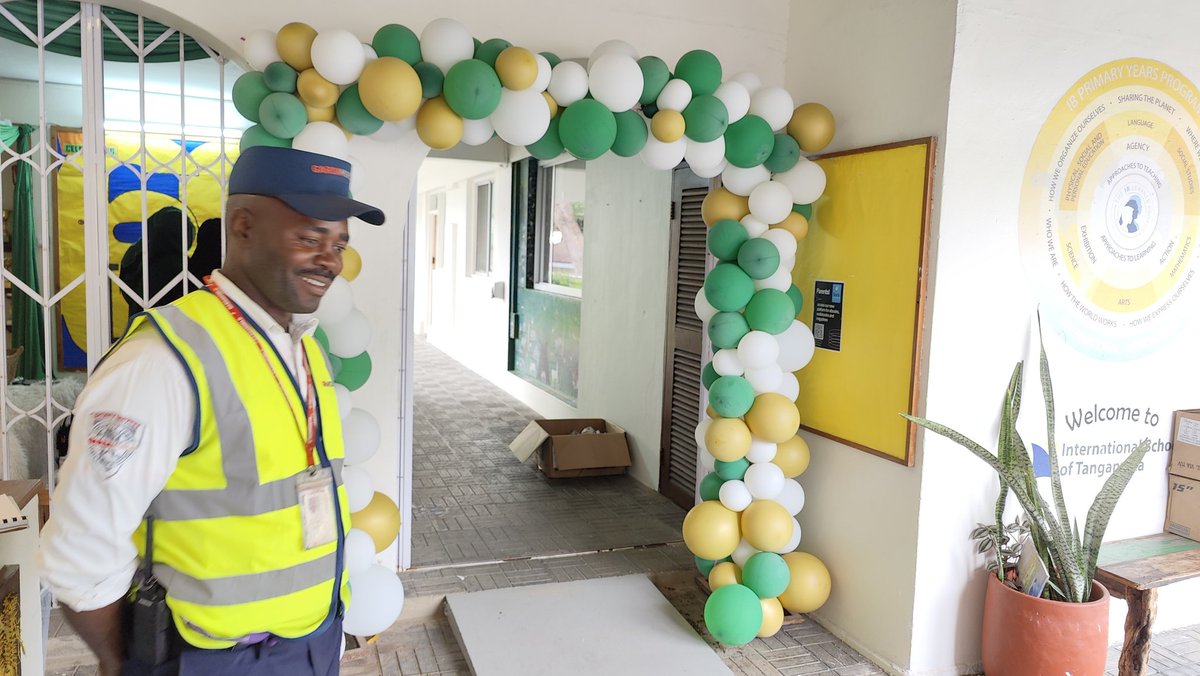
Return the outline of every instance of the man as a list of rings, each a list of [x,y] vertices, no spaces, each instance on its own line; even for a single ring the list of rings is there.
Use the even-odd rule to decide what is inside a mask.
[[[227,253],[224,265],[196,292],[135,318],[125,336],[101,362],[77,402],[69,449],[42,542],[44,580],[65,608],[67,619],[100,659],[100,674],[337,674],[340,651],[340,617],[349,598],[342,549],[349,516],[341,480],[342,439],[337,404],[327,364],[312,335],[316,321],[293,319],[293,314],[312,313],[342,266],[350,216],[381,225],[383,213],[349,197],[349,163],[333,158],[286,148],[252,147],[240,156],[231,172],[225,218]],[[140,561],[148,552],[155,580],[141,580]],[[135,581],[134,612],[128,612],[131,581]],[[165,611],[154,599],[165,588]]]

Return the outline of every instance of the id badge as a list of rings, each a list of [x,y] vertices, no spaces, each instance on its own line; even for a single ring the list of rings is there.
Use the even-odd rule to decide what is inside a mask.
[[[311,549],[334,542],[336,538],[336,531],[332,473],[330,468],[316,467],[297,475],[298,502],[300,507],[305,549]]]

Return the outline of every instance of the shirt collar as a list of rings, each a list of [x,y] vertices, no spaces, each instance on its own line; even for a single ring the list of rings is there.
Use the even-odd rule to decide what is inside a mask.
[[[241,308],[252,320],[269,333],[277,332],[290,334],[293,340],[298,340],[303,336],[312,335],[317,327],[318,321],[310,315],[293,315],[291,325],[285,330],[268,312],[255,302],[236,285],[218,270],[214,270],[211,274],[212,279],[229,298],[233,302]]]

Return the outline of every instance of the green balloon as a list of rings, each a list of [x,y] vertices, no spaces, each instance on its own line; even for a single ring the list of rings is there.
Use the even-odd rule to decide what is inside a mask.
[[[709,273],[704,282],[704,290],[706,298],[713,307],[720,311],[740,311],[750,300],[754,294],[754,284],[750,277],[735,264],[729,263],[722,263],[715,266]]]
[[[710,388],[713,382],[719,377],[711,361],[706,364],[702,370],[702,384],[706,390]]]
[[[792,210],[800,214],[811,221],[813,210],[812,204],[793,204]]]
[[[719,312],[708,322],[708,334],[715,349],[736,348],[741,339],[750,331],[749,326],[744,316],[739,312]]]
[[[774,135],[774,146],[769,157],[764,161],[764,165],[771,173],[781,173],[789,170],[797,164],[800,157],[800,148],[796,140],[786,133],[779,133]]]
[[[691,88],[693,96],[708,95],[716,91],[721,82],[722,76],[722,66],[716,56],[705,50],[696,49],[688,52],[681,57],[677,63],[675,71],[675,77],[687,81]]]
[[[796,285],[792,284],[786,292],[787,296],[791,299],[795,308],[795,316],[799,316],[803,308],[803,297],[802,293]]]
[[[402,59],[410,65],[415,66],[421,59],[421,51],[418,37],[411,29],[399,24],[388,24],[377,30],[370,44],[378,56],[383,57],[388,56]]]
[[[366,109],[360,97],[358,82],[346,88],[339,97],[336,106],[337,119],[343,128],[356,135],[369,135],[379,130],[383,126],[383,121],[377,118]]]
[[[560,135],[560,117],[557,116],[551,119],[546,131],[542,137],[534,143],[526,146],[531,155],[540,160],[550,160],[562,154],[564,147]]]
[[[314,332],[313,337],[324,350],[327,355],[331,354],[327,335],[322,328],[318,326]]]
[[[260,105],[259,112],[260,124],[267,132],[276,137],[290,139],[294,137],[302,131],[307,124],[307,111],[303,102],[296,95],[280,92],[274,92],[265,97]]]
[[[707,239],[707,245],[710,252],[721,261],[732,261],[737,260],[739,249],[750,238],[743,224],[738,221],[730,219],[720,219],[708,230]]]
[[[268,65],[263,71],[264,81],[270,90],[274,92],[295,93],[298,77],[297,72],[284,62],[275,62]]]
[[[499,54],[506,49],[513,45],[506,40],[499,38],[493,38],[481,43],[475,50],[474,58],[487,63],[490,67],[494,68]]]
[[[418,76],[422,86],[422,97],[426,99],[433,98],[441,94],[443,90],[444,82],[444,76],[441,70],[434,64],[427,62],[420,62],[413,67]]]
[[[709,387],[709,402],[718,415],[729,418],[737,418],[746,414],[750,409],[754,401],[755,393],[753,386],[743,376],[721,376]]]
[[[648,128],[645,120],[637,110],[627,110],[615,114],[617,133],[611,149],[614,154],[623,157],[632,157],[642,150],[648,140]]]
[[[443,90],[446,102],[453,111],[465,119],[477,120],[482,119],[493,113],[500,103],[502,87],[498,76],[491,66],[477,58],[461,61],[452,66],[445,76]]]
[[[566,150],[579,159],[590,160],[598,158],[613,146],[617,135],[617,123],[614,114],[603,104],[593,99],[583,99],[570,105],[561,113],[560,136]]]
[[[714,471],[722,480],[742,480],[751,463],[745,457],[738,460],[730,462],[716,460],[714,463]]]
[[[552,68],[557,65],[561,62],[561,58],[552,52],[544,51],[539,54],[544,57]]]
[[[762,164],[770,155],[773,149],[775,138],[769,123],[755,115],[747,115],[729,125],[725,133],[726,147],[726,158],[730,164],[740,168],[751,168]]]
[[[756,637],[763,621],[763,611],[758,595],[743,584],[729,584],[714,590],[705,603],[704,614],[705,625],[714,638],[726,645],[739,646],[750,642]]]
[[[647,119],[652,119],[659,110],[655,103],[650,103],[642,105],[641,110],[643,116]]]
[[[291,139],[283,139],[273,136],[260,125],[257,124],[250,127],[244,131],[239,143],[239,147],[242,152],[251,147],[258,146],[285,147],[291,147],[292,143]]]
[[[343,365],[342,358],[332,354],[327,355],[329,362],[330,373],[336,381],[337,378],[341,371]]]
[[[694,557],[697,568],[701,575],[707,577],[717,562],[711,560],[703,559],[697,556],[698,557]]]
[[[699,488],[699,492],[702,500],[719,500],[719,489],[725,480],[723,479],[714,472],[710,472],[702,478]]]
[[[259,113],[260,106],[265,98],[272,93],[266,82],[264,73],[256,71],[249,71],[238,77],[233,86],[231,98],[237,111],[248,120],[256,123],[260,122]]]
[[[372,360],[366,351],[354,357],[342,359],[340,373],[335,379],[337,383],[341,384],[351,391],[359,389],[370,377],[372,370]]]
[[[742,570],[743,584],[754,592],[761,599],[777,597],[785,591],[790,581],[790,571],[786,562],[779,554],[770,552],[758,552],[750,557],[746,562]]]
[[[778,335],[790,327],[795,317],[794,304],[785,292],[776,289],[766,288],[755,293],[746,306],[745,313],[748,323],[752,329],[766,332],[774,335]]]
[[[752,238],[745,242],[739,250],[737,258],[738,265],[753,279],[758,280],[766,279],[776,272],[780,263],[780,254],[774,243],[767,239],[761,238]]]
[[[669,81],[671,76],[667,64],[660,58],[656,56],[646,56],[637,60],[643,75],[643,89],[639,101],[643,106],[655,102],[662,90]]]
[[[691,140],[703,143],[712,141],[720,137],[726,130],[728,126],[728,114],[726,106],[721,100],[709,94],[694,97],[682,112],[685,122],[685,135]]]

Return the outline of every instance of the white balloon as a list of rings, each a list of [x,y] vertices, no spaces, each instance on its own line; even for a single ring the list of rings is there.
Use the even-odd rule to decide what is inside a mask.
[[[415,130],[415,124],[416,116],[413,115],[400,121],[384,121],[380,129],[368,136],[371,140],[382,142],[391,142],[403,138],[406,134]]]
[[[782,371],[782,376],[779,384],[774,391],[785,396],[791,401],[796,401],[799,394],[799,385],[798,380],[794,373],[787,371]]]
[[[617,39],[614,39],[603,42],[594,49],[589,57],[588,68],[590,71],[594,63],[604,56],[612,54],[623,56],[634,60],[638,60],[638,54],[635,48],[627,42]]]
[[[571,61],[563,61],[552,68],[548,91],[560,107],[566,107],[586,96],[588,89],[588,79],[587,72],[582,65]]]
[[[762,86],[761,80],[757,75],[751,72],[742,72],[733,76],[732,81],[736,82],[742,85],[750,96]]]
[[[336,382],[334,386],[335,395],[338,407],[340,420],[344,421],[354,408],[351,393],[346,387]]]
[[[357,467],[344,467],[342,471],[342,479],[347,495],[348,506],[351,513],[356,512],[366,507],[373,497],[374,491],[370,474],[364,469]]]
[[[781,467],[771,462],[751,464],[747,470],[743,480],[750,493],[758,500],[774,500],[783,489],[786,478]]]
[[[350,173],[350,191],[352,196],[360,196],[366,179],[364,170],[361,162],[353,156],[348,156],[347,160],[351,166]]]
[[[717,314],[718,310],[712,306],[707,299],[704,289],[701,287],[697,293],[694,302],[694,308],[697,315],[703,322],[707,323]]]
[[[740,360],[746,369],[756,369],[775,365],[779,351],[779,345],[774,336],[763,331],[754,330],[749,332],[742,337],[737,346],[737,353]]]
[[[370,535],[361,529],[351,528],[346,535],[344,545],[346,568],[346,572],[352,576],[359,574],[367,570],[374,562],[376,552],[373,540]]]
[[[682,137],[671,143],[664,143],[657,140],[652,134],[648,137],[645,145],[639,153],[642,160],[649,168],[657,170],[666,170],[674,168],[682,161],[687,148],[686,137]]]
[[[753,463],[771,462],[777,453],[777,444],[753,436],[750,448],[745,458]]]
[[[796,204],[810,204],[818,199],[824,191],[826,186],[826,176],[824,170],[816,163],[802,157],[792,169],[774,176],[775,180],[787,186]]]
[[[329,341],[329,351],[337,356],[347,358],[357,356],[368,349],[371,337],[371,328],[370,321],[364,313],[357,309],[353,309],[346,317],[335,323],[323,327]]]
[[[545,91],[550,84],[552,68],[548,60],[541,53],[534,53],[534,57],[538,67],[537,75],[531,89],[540,92]]]
[[[461,140],[464,144],[472,146],[478,146],[483,144],[490,140],[493,136],[495,131],[491,121],[487,117],[475,120],[464,119],[464,132]]]
[[[324,121],[309,122],[301,132],[294,137],[292,144],[293,148],[334,157],[345,161],[348,156],[349,144],[344,132],[333,123]]]
[[[276,33],[268,30],[256,30],[245,36],[242,50],[243,54],[251,68],[256,71],[263,71],[269,64],[282,61],[276,47]]]
[[[357,636],[371,636],[381,633],[392,625],[400,615],[404,604],[404,589],[399,577],[396,573],[381,565],[373,564],[357,575],[350,575],[352,599],[346,610],[342,627],[345,632]]]
[[[366,43],[362,43],[362,48],[364,59],[364,65],[378,58],[378,55],[372,46]]]
[[[708,429],[712,423],[712,419],[705,416],[703,416],[696,428],[694,435],[698,450],[707,452],[707,447],[705,441],[705,437]]]
[[[701,178],[714,178],[720,175],[728,163],[723,158],[719,163],[711,167],[704,167],[692,165],[690,167],[692,173]]]
[[[737,480],[730,480],[723,483],[719,490],[719,498],[721,503],[728,509],[735,512],[740,512],[750,505],[753,500],[753,497],[743,481]]]
[[[719,136],[715,140],[707,142],[698,142],[690,139],[686,139],[686,147],[684,157],[692,171],[696,174],[696,167],[715,167],[724,163],[725,147],[725,141],[723,136]]]
[[[644,77],[640,67],[635,59],[618,53],[606,53],[589,65],[589,89],[594,99],[603,104],[614,113],[628,110],[638,103],[644,86]]]
[[[474,51],[474,41],[468,30],[460,22],[447,18],[439,18],[428,24],[422,32],[420,37],[421,55],[423,60],[435,64],[444,74],[458,62],[472,58]]]
[[[773,363],[768,366],[746,370],[744,376],[753,388],[756,394],[760,394],[770,392],[774,392],[775,388],[779,386],[783,378],[783,373],[779,366]]]
[[[785,554],[796,550],[801,541],[801,528],[797,519],[793,518],[793,527],[791,539],[789,541],[784,547],[776,551],[776,553]]]
[[[793,203],[792,195],[786,185],[775,181],[762,182],[752,190],[749,197],[749,207],[752,214],[757,218],[769,224],[774,224],[783,221],[791,211]]]
[[[792,275],[791,270],[781,264],[773,274],[765,279],[757,280],[753,280],[756,291],[769,288],[786,292],[792,284]]]
[[[728,123],[732,124],[743,117],[748,112],[750,104],[750,95],[745,86],[739,82],[731,80],[721,84],[714,93],[715,97],[719,99],[725,104],[728,116]]]
[[[791,233],[786,230],[775,228],[764,233],[759,237],[771,241],[775,246],[779,253],[781,266],[787,264],[786,268],[790,270],[793,266],[797,248],[797,243],[795,238]]]
[[[787,479],[781,491],[775,500],[787,509],[791,515],[795,516],[802,510],[805,503],[805,493],[800,483],[794,479]]]
[[[744,367],[737,355],[737,350],[733,348],[726,348],[718,351],[713,357],[712,364],[716,373],[721,376],[741,376],[744,372]]]
[[[743,168],[730,165],[722,173],[722,184],[729,191],[742,196],[749,196],[755,187],[770,180],[771,176],[769,171],[763,164],[748,168]]]
[[[769,228],[768,224],[750,214],[744,217],[740,221],[746,230],[748,235],[752,238],[761,236],[763,233],[767,232]]]
[[[338,322],[345,318],[354,308],[354,295],[349,282],[339,275],[331,283],[321,300],[318,309],[312,314],[323,328]]]
[[[762,87],[751,95],[749,112],[762,118],[771,126],[772,130],[777,132],[786,127],[794,112],[795,105],[792,97],[783,87]]]
[[[747,560],[760,551],[753,547],[743,538],[731,556],[735,564],[740,568],[744,567]]]
[[[353,83],[359,78],[365,65],[366,59],[362,44],[354,34],[344,29],[328,29],[318,33],[311,46],[311,55],[314,69],[325,79],[337,85],[348,85]]]
[[[806,366],[811,359],[815,349],[815,342],[811,330],[803,322],[793,321],[792,325],[777,337],[780,349],[779,364],[782,369],[789,372],[795,372]]]
[[[663,88],[656,101],[657,107],[661,110],[674,110],[682,112],[692,100],[692,90],[690,85],[687,81],[680,79],[671,79]]]
[[[701,475],[710,473],[714,471],[716,458],[702,446],[698,451],[698,461],[703,471]]]
[[[378,423],[370,413],[360,408],[353,408],[342,422],[345,454],[344,462],[348,465],[356,465],[367,461],[378,449],[381,439],[381,433]]]
[[[511,145],[522,146],[534,143],[544,135],[550,122],[550,112],[542,93],[530,89],[515,91],[504,88],[502,91],[499,105],[489,117],[497,135]]]

